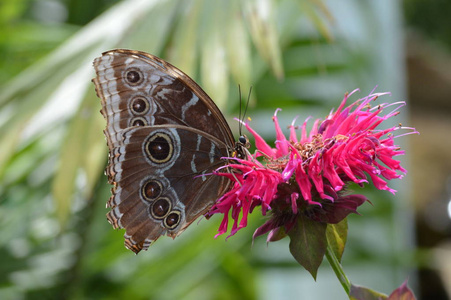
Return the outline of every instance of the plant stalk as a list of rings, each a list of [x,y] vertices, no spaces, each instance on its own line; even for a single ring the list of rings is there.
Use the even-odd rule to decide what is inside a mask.
[[[326,254],[325,254],[328,261],[335,273],[337,277],[344,289],[347,294],[348,296],[351,288],[351,284],[349,280],[345,274],[343,269],[339,261],[332,250],[328,242],[327,245]]]

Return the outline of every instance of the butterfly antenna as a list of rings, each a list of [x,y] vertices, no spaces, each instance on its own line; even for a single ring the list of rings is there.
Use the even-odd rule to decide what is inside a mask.
[[[241,115],[242,111],[242,104],[241,89],[240,85],[238,85],[239,97],[239,120],[243,120],[241,119],[242,117]],[[239,122],[239,136],[243,135],[242,134],[242,124],[243,123]]]
[[[244,119],[249,105],[251,93],[252,91],[252,87],[251,85],[249,92],[245,108],[242,121],[244,122]]]

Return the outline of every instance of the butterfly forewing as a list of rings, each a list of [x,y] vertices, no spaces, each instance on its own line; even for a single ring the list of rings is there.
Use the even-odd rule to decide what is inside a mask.
[[[94,61],[97,76],[94,80],[98,94],[102,101],[102,113],[107,120],[107,128],[113,143],[121,140],[117,134],[120,130],[136,125],[149,125],[179,124],[198,129],[209,134],[230,145],[234,144],[233,136],[222,114],[214,103],[202,89],[190,78],[180,70],[159,58],[143,52],[117,49],[105,53]]]
[[[147,249],[151,243],[164,234],[174,237],[179,234],[198,217],[206,212],[216,199],[228,190],[230,183],[227,178],[207,175],[226,162],[220,158],[230,156],[234,146],[232,133],[223,116],[214,103],[196,83],[181,71],[161,59],[143,52],[128,50],[114,50],[105,53],[94,61],[97,77],[93,80],[102,104],[101,112],[107,121],[105,133],[109,150],[109,162],[106,172],[113,187],[111,197],[107,204],[112,210],[106,215],[114,228],[125,228],[125,245],[136,253],[143,249]]]

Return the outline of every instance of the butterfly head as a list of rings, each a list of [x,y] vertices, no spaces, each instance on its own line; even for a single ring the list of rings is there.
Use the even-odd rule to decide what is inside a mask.
[[[246,135],[241,135],[238,140],[235,144],[234,153],[234,157],[242,159],[246,159],[248,155],[246,155],[250,152],[247,150],[250,146],[249,140]]]

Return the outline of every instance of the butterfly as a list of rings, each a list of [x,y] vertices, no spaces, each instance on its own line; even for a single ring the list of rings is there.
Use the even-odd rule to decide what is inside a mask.
[[[208,95],[187,75],[169,63],[148,53],[133,50],[118,49],[105,52],[93,62],[96,75],[93,81],[102,106],[101,112],[107,123],[104,132],[109,150],[108,165],[105,172],[112,187],[112,194],[106,205],[111,209],[107,214],[107,218],[114,228],[125,228],[125,246],[136,253],[145,250],[161,236],[166,235],[174,238],[180,234],[196,219],[207,212],[217,199],[232,188],[231,181],[223,176],[208,176],[217,168],[228,164],[224,157],[233,157],[246,158],[247,139],[242,135],[236,143],[232,132],[222,113]]]

